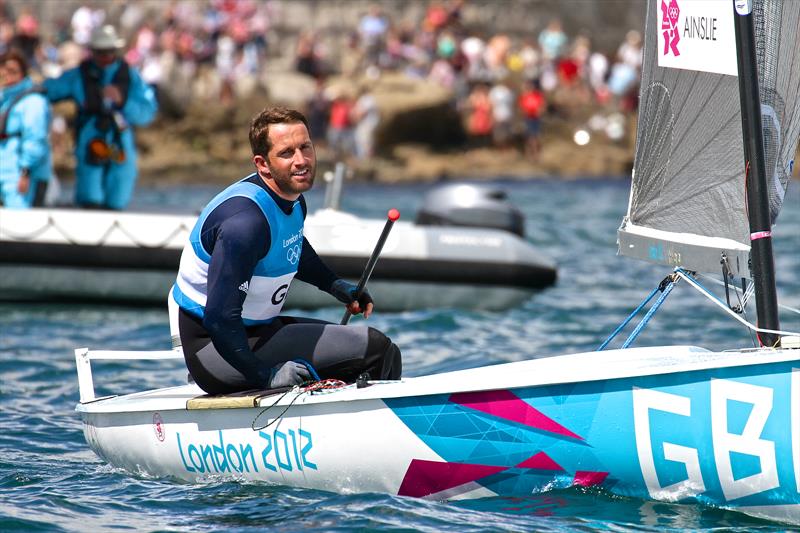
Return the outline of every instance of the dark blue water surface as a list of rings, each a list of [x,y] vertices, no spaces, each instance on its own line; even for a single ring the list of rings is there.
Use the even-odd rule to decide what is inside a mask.
[[[614,496],[601,490],[568,489],[514,500],[497,498],[466,502],[434,502],[378,494],[342,495],[254,483],[214,482],[198,485],[140,477],[109,467],[88,449],[74,408],[79,396],[72,349],[82,346],[113,349],[166,349],[169,337],[165,309],[27,304],[2,304],[0,314],[0,531],[80,531],[121,529],[150,531],[317,530],[355,530],[386,529],[454,532],[495,530],[526,531],[710,529],[739,530],[785,530],[783,526],[693,504],[664,504]],[[528,238],[559,263],[558,285],[533,295],[523,305],[500,312],[441,309],[374,315],[370,324],[387,332],[403,349],[405,375],[412,376],[596,348],[670,269],[616,256],[616,230],[628,204],[628,180],[558,182],[554,181],[496,182],[526,214]],[[751,346],[749,332],[685,285],[679,285],[639,339],[636,345],[697,344],[713,350]],[[780,301],[794,308],[800,307],[800,183],[794,182],[774,236]],[[182,383],[186,375],[179,362],[105,363],[94,372],[98,392],[124,392]],[[427,187],[419,185],[347,185],[342,208],[367,217],[383,217],[389,208],[398,207],[409,220]],[[175,188],[140,189],[135,200],[135,208],[165,211],[199,210],[217,191],[217,187]],[[782,329],[800,331],[800,315],[782,310]],[[338,322],[342,310],[335,307],[306,314]],[[321,204],[322,190],[309,195],[311,210]]]

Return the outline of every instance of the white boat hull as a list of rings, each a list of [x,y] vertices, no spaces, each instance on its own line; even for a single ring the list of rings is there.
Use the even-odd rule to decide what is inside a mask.
[[[138,473],[194,481],[226,477],[340,492],[377,492],[436,499],[526,495],[574,485],[598,486],[620,495],[666,501],[696,501],[800,525],[800,349],[715,353],[693,347],[660,347],[586,353],[520,362],[372,385],[361,389],[351,386],[322,394],[294,392],[257,399],[257,407],[223,408],[201,398],[199,408],[187,409],[187,403],[203,392],[190,385],[79,404],[87,440],[94,451],[111,464]]]
[[[166,305],[168,292],[175,280],[176,272],[148,271],[128,269],[109,270],[93,268],[26,266],[10,266],[0,264],[0,300],[20,302],[62,301],[67,302],[120,302],[133,305]],[[381,311],[399,311],[448,307],[482,310],[504,310],[518,305],[531,297],[531,291],[525,288],[447,283],[371,280],[368,288]],[[328,308],[342,305],[330,295],[302,282],[295,282],[287,295],[285,310]]]

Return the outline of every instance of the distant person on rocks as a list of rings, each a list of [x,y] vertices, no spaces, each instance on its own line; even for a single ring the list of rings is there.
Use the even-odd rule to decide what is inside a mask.
[[[89,45],[92,55],[76,68],[67,71],[57,78],[46,79],[44,83],[48,98],[54,102],[70,99],[78,106],[76,141],[76,183],[75,201],[80,207],[121,210],[127,206],[132,196],[137,176],[137,157],[134,139],[133,127],[147,125],[154,119],[157,109],[155,93],[142,79],[139,72],[118,56],[124,43],[110,24],[92,30]]]
[[[513,123],[515,107],[515,96],[505,81],[500,81],[493,86],[489,91],[488,96],[492,106],[493,125],[492,130],[492,135],[494,146],[503,149],[509,148],[513,134]]]
[[[359,96],[354,104],[353,111],[355,126],[354,131],[355,149],[356,157],[361,160],[368,160],[374,156],[375,139],[376,131],[380,123],[380,109],[374,96],[368,87],[362,87],[359,91]]]
[[[545,61],[550,62],[554,62],[563,52],[569,40],[563,30],[561,21],[558,19],[553,19],[548,24],[546,28],[539,33],[538,42],[543,54]]]
[[[307,118],[309,122],[310,133],[317,146],[322,145],[327,146],[327,134],[331,104],[331,102],[326,93],[325,79],[321,77],[315,79],[315,88],[313,93],[306,103],[305,109]]]
[[[488,86],[484,83],[478,83],[473,88],[468,98],[467,110],[468,114],[467,121],[467,129],[472,147],[487,147],[491,142],[491,137],[493,130],[493,115],[492,102],[489,96],[489,91]]]
[[[47,186],[52,176],[51,151],[48,138],[51,112],[49,102],[34,86],[28,75],[28,65],[22,52],[12,49],[0,56],[0,205],[11,208],[24,208],[43,205]]]
[[[316,50],[316,43],[313,34],[309,32],[302,32],[298,38],[295,57],[295,69],[299,72],[318,79],[323,73],[321,63]]]
[[[318,320],[281,315],[281,310],[294,276],[321,289],[345,304],[349,312],[371,314],[374,302],[367,291],[356,300],[355,285],[338,278],[318,256],[302,232],[307,209],[303,194],[313,187],[317,160],[305,116],[294,110],[276,107],[265,109],[252,120],[249,135],[256,172],[226,188],[203,209],[183,251],[177,278],[169,297],[171,333],[179,335],[189,372],[200,388],[213,395],[246,390],[276,388],[298,385],[317,372],[321,379],[332,378],[353,381],[365,371],[374,379],[399,379],[401,372],[401,351],[379,330],[361,326],[345,326]]]
[[[349,93],[349,89],[343,88],[336,88],[332,97],[329,114],[329,123],[327,129],[327,133],[328,145],[333,152],[336,159],[340,160],[350,158],[353,154],[355,150],[354,143],[355,145],[353,118],[353,112],[354,102]]]
[[[378,63],[379,56],[383,50],[385,44],[385,40],[389,27],[389,22],[385,16],[380,5],[376,3],[370,6],[367,13],[363,15],[359,22],[358,29],[363,45],[365,52],[365,56],[366,66],[375,65]]]
[[[525,81],[517,103],[524,118],[525,130],[525,153],[531,160],[536,161],[541,150],[541,116],[545,110],[546,102],[538,80]]]

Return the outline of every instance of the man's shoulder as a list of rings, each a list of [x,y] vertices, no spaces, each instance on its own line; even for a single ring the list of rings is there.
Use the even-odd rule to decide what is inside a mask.
[[[28,112],[32,112],[42,107],[46,107],[49,102],[46,97],[42,88],[32,85],[23,88],[19,91],[9,95],[4,95],[0,103],[0,107],[2,107],[4,112],[24,113]]]
[[[21,98],[18,105],[21,112],[26,113],[39,113],[48,109],[49,109],[49,101],[44,93],[39,90],[31,90]]]
[[[235,195],[226,199],[212,209],[211,214],[221,220],[236,219],[244,222],[251,220],[255,222],[260,219],[264,220],[264,214],[258,205],[255,199],[247,196]]]
[[[217,227],[229,239],[251,243],[260,240],[268,232],[269,223],[264,214],[253,199],[242,196],[234,196],[225,200],[211,210],[204,224],[204,232]]]
[[[42,83],[43,87],[47,88],[47,86],[56,83],[62,83],[72,81],[80,78],[80,66],[76,66],[63,71],[61,74],[53,77],[45,78]]]

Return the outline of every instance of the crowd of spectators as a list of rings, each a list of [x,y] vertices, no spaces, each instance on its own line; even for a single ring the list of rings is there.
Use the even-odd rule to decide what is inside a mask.
[[[0,53],[13,46],[27,55],[33,71],[50,78],[80,63],[91,29],[103,23],[115,23],[126,40],[125,60],[140,71],[144,80],[156,88],[160,100],[184,101],[205,98],[228,106],[260,87],[268,64],[279,63],[316,81],[305,107],[313,125],[312,134],[344,157],[370,158],[375,152],[374,136],[382,116],[371,90],[371,81],[390,71],[434,83],[450,91],[453,106],[461,115],[469,143],[507,149],[518,145],[535,159],[540,151],[541,116],[567,114],[574,107],[593,106],[625,113],[635,109],[642,54],[641,35],[630,30],[617,50],[610,53],[594,49],[587,34],[568,35],[557,18],[546,22],[543,28],[528,35],[484,34],[465,23],[466,0],[430,0],[420,21],[394,20],[385,3],[375,2],[335,46],[325,32],[308,31],[279,38],[273,25],[286,6],[273,0],[174,0],[157,5],[126,2],[107,12],[101,3],[80,6],[67,18],[56,21],[52,29],[43,33],[33,9],[24,7],[15,14],[0,0]],[[352,91],[332,91],[327,82],[333,75],[357,81]],[[168,115],[170,105],[160,106]],[[55,128],[64,128],[56,118]]]

